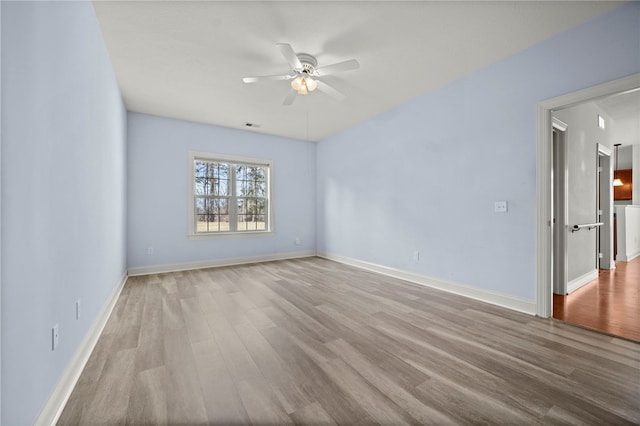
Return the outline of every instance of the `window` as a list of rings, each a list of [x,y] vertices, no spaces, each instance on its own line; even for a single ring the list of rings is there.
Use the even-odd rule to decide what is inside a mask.
[[[267,233],[271,231],[270,197],[272,164],[267,160],[232,157],[210,154],[192,153],[190,157],[191,176],[190,231],[191,236],[205,236],[256,233]]]

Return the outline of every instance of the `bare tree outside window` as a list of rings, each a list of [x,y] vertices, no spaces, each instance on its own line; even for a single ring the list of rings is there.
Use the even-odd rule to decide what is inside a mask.
[[[236,169],[236,191],[238,206],[238,230],[265,230],[266,226],[265,219],[266,175],[264,167],[239,165]]]
[[[194,207],[195,234],[234,232],[269,231],[269,165],[246,164],[206,158],[195,158],[193,163],[194,167]]]

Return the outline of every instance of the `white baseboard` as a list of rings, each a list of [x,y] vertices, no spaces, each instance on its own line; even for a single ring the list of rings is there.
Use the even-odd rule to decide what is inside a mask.
[[[215,259],[201,261],[172,264],[156,265],[136,267],[132,267],[128,268],[128,275],[131,276],[145,275],[170,272],[217,267],[255,263],[268,261],[283,260],[299,258],[316,256],[316,251],[296,251],[298,252],[278,253],[255,256]]]
[[[494,291],[482,289],[455,282],[387,267],[346,257],[328,253],[320,252],[317,256],[342,263],[382,274],[414,283],[456,294],[528,314],[535,315],[536,311],[536,305],[535,301],[508,295]]]
[[[569,281],[567,288],[567,294],[570,294],[585,285],[594,280],[598,278],[598,269],[593,270],[586,273],[581,276]]]
[[[120,280],[114,291],[104,304],[102,309],[98,316],[93,323],[62,375],[55,388],[36,419],[33,425],[55,425],[59,418],[101,334],[109,318],[127,279],[127,274],[125,273]]]
[[[628,256],[624,255],[623,255],[619,253],[618,254],[616,257],[616,261],[621,261],[628,262],[634,259],[639,256],[640,256],[640,251]]]

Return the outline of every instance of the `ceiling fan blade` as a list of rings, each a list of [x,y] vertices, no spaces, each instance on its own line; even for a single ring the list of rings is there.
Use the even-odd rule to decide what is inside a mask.
[[[294,70],[298,70],[302,69],[302,65],[300,61],[294,51],[291,45],[284,43],[278,43],[277,45],[281,52],[284,57]]]
[[[355,58],[350,60],[344,61],[316,69],[319,76],[324,76],[346,71],[358,69],[360,66],[359,62]]]
[[[294,101],[296,97],[297,93],[295,90],[291,90],[287,95],[284,100],[283,103],[283,105],[287,106],[291,105]]]
[[[294,78],[295,78],[295,76],[289,75],[272,75],[268,76],[245,77],[243,79],[244,84],[245,83],[252,83],[260,81],[277,80],[288,80]]]
[[[346,98],[346,96],[331,86],[324,82],[318,80],[317,83],[317,89],[323,92],[336,100],[341,101]]]

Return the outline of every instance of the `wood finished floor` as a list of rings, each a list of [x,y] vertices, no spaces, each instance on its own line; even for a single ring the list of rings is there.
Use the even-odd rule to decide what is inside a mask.
[[[57,424],[417,424],[581,424],[613,425],[640,424],[640,344],[586,330],[553,320],[545,320],[317,258],[181,272],[130,278]]]
[[[577,290],[569,295],[554,295],[553,306],[553,317],[564,321],[640,342],[640,256],[629,262],[616,262],[616,269],[611,271],[607,270],[600,270],[598,278],[592,282]]]

